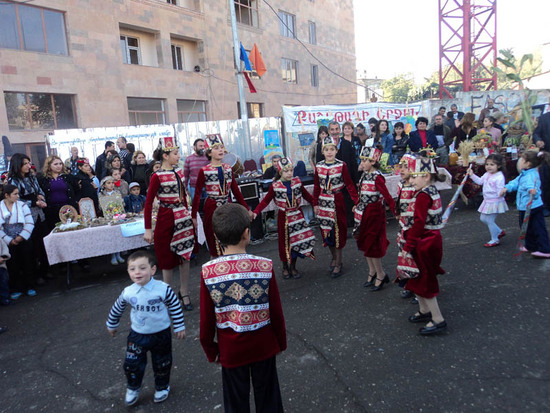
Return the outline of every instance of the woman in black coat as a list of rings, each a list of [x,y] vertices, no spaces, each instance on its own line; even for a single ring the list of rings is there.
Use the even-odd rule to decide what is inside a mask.
[[[147,173],[149,166],[147,162],[146,156],[144,152],[138,150],[134,152],[130,168],[132,178],[132,182],[137,182],[140,186],[140,195],[146,195],[147,189],[149,184],[149,180],[147,178]]]
[[[95,178],[95,174],[87,158],[79,158],[77,161],[78,171],[76,178],[79,184],[80,188],[77,194],[78,200],[85,198],[89,198],[93,200],[96,214],[96,216],[99,216],[100,210],[98,199],[98,187],[97,178]]]

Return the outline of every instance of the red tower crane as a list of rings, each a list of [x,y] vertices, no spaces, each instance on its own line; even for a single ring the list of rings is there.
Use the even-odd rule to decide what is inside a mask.
[[[439,68],[439,98],[452,98],[455,90],[469,91],[497,89],[497,76],[493,69],[496,65],[497,51],[497,38],[496,34],[497,22],[496,14],[497,0],[439,0],[439,55],[440,59]]]

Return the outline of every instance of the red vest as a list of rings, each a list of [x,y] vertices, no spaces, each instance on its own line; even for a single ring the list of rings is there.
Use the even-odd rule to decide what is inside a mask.
[[[302,200],[301,188],[302,184],[298,177],[293,177],[291,181],[292,200],[290,202],[288,199],[287,187],[280,181],[275,181],[272,185],[274,192],[274,202],[276,206],[280,209],[284,211],[293,210],[300,207]]]
[[[204,173],[205,179],[205,189],[208,197],[218,200],[223,198],[223,199],[227,200],[230,192],[230,189],[233,176],[232,175],[232,170],[230,166],[226,164],[222,164],[224,178],[224,182],[219,182],[218,169],[210,164],[202,168]]]
[[[380,171],[373,171],[375,172],[368,173],[364,172],[362,176],[360,181],[359,196],[359,202],[365,205],[378,202],[380,199],[380,192],[376,188],[375,180],[378,176],[382,175]]]
[[[325,161],[321,161],[316,165],[316,169],[319,179],[319,183],[323,193],[336,193],[341,191],[344,186],[344,180],[342,175],[343,167],[344,163],[339,160],[335,160],[334,164],[327,165]]]
[[[156,172],[160,182],[160,186],[156,196],[162,204],[175,204],[184,203],[187,207],[184,185],[184,177],[183,172],[180,168],[176,168],[173,170],[160,170]],[[176,177],[176,173],[179,178],[178,180]]]
[[[442,205],[440,196],[437,189],[434,185],[430,185],[418,192],[415,197],[421,192],[428,194],[432,200],[432,204],[428,211],[426,222],[424,228],[428,230],[438,230],[443,228],[442,217]],[[411,202],[407,211],[408,215],[405,220],[403,230],[407,230],[411,228],[414,222],[414,212],[415,202]]]

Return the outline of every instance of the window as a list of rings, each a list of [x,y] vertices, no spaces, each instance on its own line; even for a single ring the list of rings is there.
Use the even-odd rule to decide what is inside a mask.
[[[33,93],[4,92],[4,97],[8,120],[9,130],[35,130],[62,129],[77,128],[72,95]]]
[[[239,23],[255,27],[258,27],[258,0],[234,0],[235,7],[236,19]]]
[[[280,21],[279,20],[280,31],[280,35],[291,38],[295,38],[295,27],[296,19],[294,15],[281,11],[279,11],[279,15]]]
[[[177,0],[167,0],[167,2],[168,4],[177,5]]]
[[[290,59],[282,58],[282,80],[287,83],[292,83],[297,84],[297,68],[298,62]]]
[[[141,59],[139,45],[139,38],[121,35],[120,40],[123,58],[123,62],[126,64],[130,64],[141,65]]]
[[[316,35],[316,26],[315,22],[310,21],[308,22],[309,30],[309,43],[313,45],[315,45],[317,44]]]
[[[165,116],[164,103],[164,99],[140,98],[135,98],[127,97],[130,125],[134,126],[141,125],[162,124],[166,124]]]
[[[184,70],[182,52],[182,47],[177,45],[171,44],[172,55],[173,69],[178,70]]]
[[[319,86],[318,71],[318,65],[311,65],[311,86],[313,87],[317,87]]]
[[[196,122],[205,121],[207,120],[206,115],[206,101],[190,100],[177,100],[178,123]]]
[[[263,117],[264,113],[263,108],[264,104],[263,103],[259,103],[247,102],[247,106],[248,118],[259,118]],[[241,116],[240,104],[241,103],[237,102],[238,114],[239,119]]]
[[[0,8],[0,47],[14,49],[39,52],[60,55],[68,55],[68,51],[64,18],[64,14],[56,11],[18,4],[13,4],[2,2]]]

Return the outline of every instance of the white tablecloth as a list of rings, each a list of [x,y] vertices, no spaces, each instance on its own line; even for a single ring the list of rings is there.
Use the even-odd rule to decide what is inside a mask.
[[[386,186],[390,194],[394,199],[397,198],[398,192],[398,185],[402,178],[398,175],[385,175]],[[452,189],[452,177],[448,171],[444,168],[438,168],[438,173],[446,176],[445,182],[436,182],[435,185],[438,190]],[[273,200],[264,210],[264,212],[276,210]],[[313,185],[307,185],[305,188],[313,195]],[[266,193],[263,193],[261,196],[260,201],[265,197]],[[304,200],[302,200],[302,205],[307,205],[308,203]]]
[[[88,228],[80,230],[54,233],[51,233],[44,238],[44,242],[46,251],[50,265],[81,259],[105,255],[118,252],[140,248],[149,245],[143,238],[143,234],[129,237],[123,237],[120,225],[107,225],[105,226]]]

